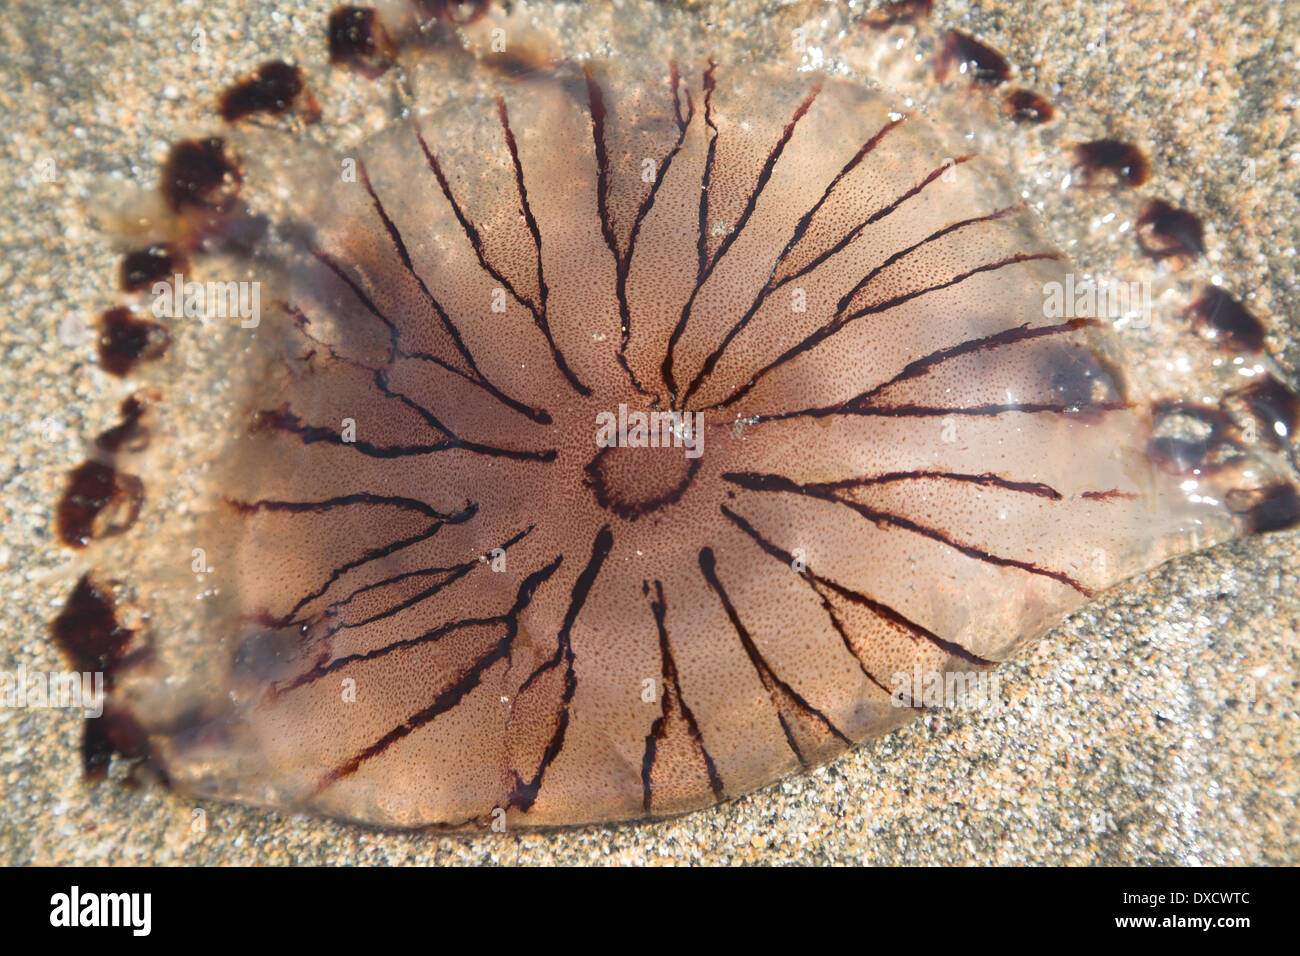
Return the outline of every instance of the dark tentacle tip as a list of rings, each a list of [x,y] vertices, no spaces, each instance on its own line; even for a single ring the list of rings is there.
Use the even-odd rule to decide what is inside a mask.
[[[1242,303],[1220,288],[1213,286],[1205,286],[1197,297],[1182,313],[1190,321],[1193,329],[1203,337],[1220,343],[1225,349],[1257,352],[1265,349],[1265,327]]]
[[[945,82],[951,73],[960,71],[965,64],[967,76],[974,82],[991,85],[996,85],[1009,80],[1011,73],[1010,65],[1004,56],[994,49],[971,36],[956,30],[951,30],[946,35],[943,48],[936,67],[936,77],[939,82]]]
[[[64,492],[55,510],[56,535],[63,544],[76,549],[84,548],[93,540],[120,534],[132,526],[138,517],[144,498],[143,484],[138,477],[119,471],[112,460],[119,451],[140,451],[148,445],[149,434],[142,421],[148,406],[147,396],[133,394],[123,401],[119,410],[123,421],[98,435],[95,442],[96,456],[85,461],[71,472]]]
[[[51,624],[52,638],[71,666],[77,671],[102,673],[103,690],[106,695],[114,688],[124,671],[152,660],[152,648],[140,633],[121,624],[112,584],[96,582],[90,575],[82,575],[61,611]],[[83,776],[88,781],[104,780],[115,755],[127,762],[129,769],[123,782],[129,786],[139,784],[142,774],[169,786],[168,776],[143,727],[129,712],[105,702],[101,714],[84,720],[81,753]]]
[[[187,261],[183,253],[172,244],[156,243],[147,247],[128,252],[123,258],[119,273],[120,288],[126,292],[136,292],[149,289],[157,282],[171,280],[174,274],[185,269]]]
[[[1145,254],[1156,261],[1173,260],[1176,266],[1180,266],[1204,254],[1204,230],[1201,220],[1194,213],[1174,207],[1162,200],[1156,199],[1147,203],[1137,218],[1136,241]]]
[[[171,785],[161,759],[155,752],[143,727],[127,712],[106,706],[102,716],[85,720],[81,750],[83,778],[91,782],[105,780],[114,757],[125,761],[129,769],[121,783],[130,788],[140,786],[143,776],[166,787]]]
[[[85,547],[93,540],[117,535],[127,530],[137,520],[143,500],[143,485],[138,477],[120,472],[112,465],[88,459],[71,472],[63,495],[56,508],[56,529],[59,540],[69,547],[80,549]]]
[[[1102,173],[1112,174],[1115,184],[1135,188],[1145,183],[1150,177],[1150,160],[1142,150],[1130,143],[1112,139],[1102,139],[1079,144],[1074,147],[1075,165],[1080,170],[1082,182],[1085,188],[1093,188]]]
[[[396,54],[396,47],[373,7],[339,6],[331,12],[328,24],[328,44],[331,64],[355,71],[368,79],[376,79],[393,66]]]
[[[185,140],[174,144],[164,165],[160,187],[165,200],[172,210],[181,213],[192,210],[226,211],[234,204],[242,179],[242,173],[236,161],[227,151],[223,140],[215,137],[204,139]]]
[[[135,632],[119,624],[116,606],[111,587],[96,582],[88,575],[82,575],[58,616],[52,621],[51,630],[55,642],[73,667],[79,670],[100,671],[111,674],[127,657]]]
[[[127,375],[139,362],[155,360],[165,354],[170,342],[168,332],[161,324],[137,318],[130,308],[118,307],[103,312],[99,318],[100,334],[98,344],[100,363],[106,372],[119,377]]]
[[[1300,525],[1300,494],[1294,486],[1288,483],[1281,483],[1258,489],[1235,489],[1227,494],[1228,508],[1241,519],[1249,533],[1262,533],[1288,529]]]
[[[1228,401],[1239,405],[1262,427],[1261,438],[1276,447],[1283,447],[1295,436],[1300,423],[1300,397],[1286,385],[1275,377],[1268,375],[1229,393]]]
[[[234,123],[254,114],[263,113],[278,116],[298,107],[307,122],[317,122],[322,114],[319,105],[305,85],[300,68],[282,60],[272,60],[262,64],[251,74],[242,78],[222,93],[218,101],[218,112],[225,122]]]
[[[1013,120],[1020,123],[1035,124],[1044,124],[1051,121],[1055,115],[1055,109],[1049,100],[1037,92],[1022,88],[1009,90],[1004,99],[1004,108]]]
[[[1152,461],[1165,472],[1176,475],[1189,475],[1218,469],[1239,454],[1238,432],[1227,412],[1215,407],[1180,401],[1160,401],[1153,405],[1153,436],[1148,445],[1147,452]]]
[[[122,419],[120,423],[106,430],[96,437],[95,446],[98,450],[111,455],[124,450],[132,452],[143,451],[149,444],[149,433],[142,421],[150,403],[158,399],[157,393],[137,393],[127,397],[119,407],[119,413]]]

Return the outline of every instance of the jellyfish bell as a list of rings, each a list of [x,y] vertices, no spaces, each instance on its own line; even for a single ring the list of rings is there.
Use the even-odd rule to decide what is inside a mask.
[[[715,61],[697,37],[674,50],[523,65],[491,48],[492,12],[438,7],[435,27],[413,7],[331,19],[331,56],[370,77],[403,73],[409,105],[363,135],[320,138],[284,115],[296,102],[317,119],[316,99],[282,69],[258,69],[239,82],[224,136],[182,141],[164,172],[158,230],[183,250],[195,283],[254,283],[260,314],[209,322],[204,368],[185,361],[178,340],[152,374],[161,393],[131,424],[147,441],[101,443],[94,486],[69,486],[70,545],[92,543],[95,566],[54,626],[65,650],[109,670],[108,703],[86,746],[100,768],[111,752],[143,762],[183,791],[397,826],[544,826],[648,818],[700,808],[827,759],[929,707],[915,675],[983,674],[1106,586],[1190,549],[1295,522],[1300,512],[1285,443],[1246,440],[1245,429],[1278,403],[1199,380],[1214,401],[1172,401],[1143,376],[1151,355],[1172,349],[1209,369],[1224,346],[1178,325],[1128,342],[1102,307],[998,162],[980,155],[946,116],[960,105],[995,118],[1000,101],[938,94],[934,111],[900,109],[898,93],[828,71]],[[948,75],[974,61],[973,83],[996,86],[1004,71],[975,40],[918,34]],[[1093,144],[1075,158],[1132,187],[1137,163],[1127,152]],[[454,27],[483,40],[471,60],[427,39]],[[908,3],[863,31],[906,31],[924,5]],[[1185,237],[1187,222],[1156,206],[1146,243],[1170,223]],[[471,66],[470,81],[448,88],[448,63]]]

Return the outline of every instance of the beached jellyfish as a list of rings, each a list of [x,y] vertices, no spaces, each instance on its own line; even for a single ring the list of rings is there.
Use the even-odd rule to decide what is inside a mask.
[[[998,158],[994,130],[1051,121],[1053,105],[1033,90],[1007,89],[1008,64],[975,38],[925,24],[926,3],[893,4],[842,24],[836,70],[815,62],[798,20],[785,59],[716,60],[705,35],[672,35],[662,50],[619,43],[564,56],[521,6],[422,4],[339,8],[322,29],[331,62],[389,94],[333,118],[298,65],[269,60],[236,81],[217,106],[224,128],[174,145],[140,245],[126,255],[100,340],[106,370],[143,382],[93,456],[72,472],[57,514],[60,537],[93,558],[53,630],[77,664],[109,674],[105,714],[87,725],[86,770],[99,774],[116,753],[189,792],[397,826],[542,826],[649,818],[699,808],[824,761],[925,711],[944,690],[996,666],[1102,588],[1173,555],[1300,519],[1289,453],[1297,402],[1265,352],[1262,329],[1232,292],[1204,282],[1177,304],[1066,258]],[[1136,197],[1134,255],[1191,276],[1205,240],[1196,216],[1145,193]],[[1138,146],[1100,137],[1061,154],[1081,184],[1126,194],[1154,176]],[[201,369],[161,356],[182,322],[207,321],[215,340]]]

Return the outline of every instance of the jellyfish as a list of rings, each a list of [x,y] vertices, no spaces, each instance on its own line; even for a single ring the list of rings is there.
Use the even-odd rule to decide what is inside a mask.
[[[1100,282],[1097,262],[1077,263],[1054,242],[1008,166],[996,130],[1051,125],[1053,104],[1036,90],[1008,89],[1009,65],[979,39],[927,23],[927,3],[892,4],[840,24],[849,37],[833,65],[805,46],[793,61],[715,58],[706,32],[681,31],[662,48],[637,49],[627,35],[563,56],[523,5],[417,4],[338,8],[321,31],[332,64],[356,88],[386,90],[336,116],[299,65],[271,59],[234,81],[213,110],[218,128],[178,140],[136,220],[148,235],[124,256],[99,338],[104,370],[141,382],[90,457],[71,472],[56,512],[58,536],[88,564],[51,629],[74,663],[107,674],[104,715],[87,723],[83,755],[88,775],[120,760],[187,793],[389,826],[455,830],[636,821],[697,810],[826,761],[937,706],[932,694],[990,672],[1106,587],[1177,555],[1300,520],[1292,444],[1298,405],[1256,319],[1231,291],[1202,281],[1180,302],[1140,281]],[[1206,243],[1199,217],[1154,194],[1138,197],[1133,254],[1192,279]],[[1156,175],[1138,145],[1103,137],[1069,147],[1078,187],[1129,195]],[[177,332],[192,319],[211,337],[200,364],[186,361]]]

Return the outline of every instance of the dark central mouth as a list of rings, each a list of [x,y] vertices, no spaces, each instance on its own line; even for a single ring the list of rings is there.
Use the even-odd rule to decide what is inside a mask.
[[[602,413],[597,422],[596,443],[599,450],[585,467],[585,480],[600,506],[625,519],[632,520],[678,502],[697,474],[703,449],[703,428],[698,415],[639,410],[621,404],[617,412]]]

